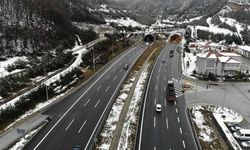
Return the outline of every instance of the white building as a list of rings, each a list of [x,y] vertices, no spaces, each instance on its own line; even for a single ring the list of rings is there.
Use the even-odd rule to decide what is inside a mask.
[[[241,57],[241,56],[237,54],[233,53],[226,53],[209,50],[208,52],[204,53],[197,54],[196,67],[195,71],[196,70],[199,73],[205,74],[206,72],[207,74],[210,72],[216,75],[220,75],[221,76],[230,74],[234,74],[236,71],[240,71],[241,65],[241,61],[240,63]]]

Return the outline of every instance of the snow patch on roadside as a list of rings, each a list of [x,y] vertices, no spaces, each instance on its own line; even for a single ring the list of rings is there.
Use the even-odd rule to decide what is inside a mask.
[[[13,146],[8,150],[22,150],[24,147],[29,141],[32,137],[33,136],[38,132],[40,128],[39,128],[37,129],[36,129],[32,131],[27,134],[22,138]]]
[[[97,147],[97,149],[104,150],[108,150],[111,144],[114,132],[116,128],[119,117],[125,102],[128,96],[128,93],[130,90],[136,77],[137,73],[135,73],[131,78],[131,79],[125,83],[120,91],[120,94],[116,100],[109,114],[108,118],[105,123],[104,127],[100,135],[101,139],[101,145]]]
[[[127,113],[124,125],[122,131],[118,147],[119,150],[130,149],[132,149],[133,143],[136,141],[132,141],[130,137],[134,135],[136,131],[136,125],[138,118],[138,113],[140,108],[139,106],[141,102],[143,94],[143,90],[145,86],[145,84],[148,74],[148,70],[149,64],[145,64],[147,65],[145,66],[135,88],[133,97],[132,98],[131,103],[129,107],[128,113]]]
[[[183,76],[184,75],[190,78],[194,78],[195,77],[191,76],[192,75],[194,70],[195,70],[196,64],[196,62],[197,56],[192,53],[189,53],[185,52],[184,63],[183,61],[184,67],[182,64],[183,70],[182,68],[183,72]],[[189,62],[189,66],[188,67],[187,62]]]

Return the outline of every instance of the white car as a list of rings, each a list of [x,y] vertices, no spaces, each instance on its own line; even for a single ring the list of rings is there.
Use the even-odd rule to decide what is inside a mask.
[[[246,149],[249,148],[250,148],[250,141],[243,141],[245,142],[241,142],[242,147]]]
[[[162,108],[161,104],[156,104],[156,112],[161,112]]]

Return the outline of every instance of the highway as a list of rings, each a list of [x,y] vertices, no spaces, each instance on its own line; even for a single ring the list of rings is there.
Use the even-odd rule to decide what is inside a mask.
[[[149,79],[149,82],[147,87],[144,101],[140,118],[139,128],[138,130],[136,142],[136,150],[181,150],[186,149],[191,150],[195,150],[197,149],[194,137],[187,117],[186,110],[186,103],[183,95],[181,89],[181,85],[180,81],[181,77],[181,62],[180,58],[181,56],[176,50],[178,45],[174,44],[168,43],[162,51],[156,61]],[[168,102],[166,96],[168,91],[167,82],[169,79],[173,79],[174,83],[175,91],[178,99],[174,102]],[[156,104],[162,104],[162,112],[156,112],[155,109]],[[174,50],[174,57],[169,57],[169,50]]]
[[[43,114],[50,115],[52,119],[30,142],[24,149],[31,150],[68,150],[72,149],[76,145],[82,146],[82,149],[91,149],[93,145],[97,131],[100,130],[102,122],[105,120],[114,101],[126,76],[129,72],[129,69],[124,69],[125,64],[129,64],[130,67],[145,50],[148,46],[142,43],[137,46],[123,53],[110,64],[108,65],[97,74],[88,82],[83,86],[74,92],[67,96],[56,104],[46,110]]]

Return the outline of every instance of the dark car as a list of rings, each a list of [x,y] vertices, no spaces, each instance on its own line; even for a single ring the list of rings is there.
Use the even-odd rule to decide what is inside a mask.
[[[173,57],[174,55],[174,50],[170,50],[169,57]]]
[[[81,146],[77,145],[76,144],[73,148],[73,150],[82,150]]]

